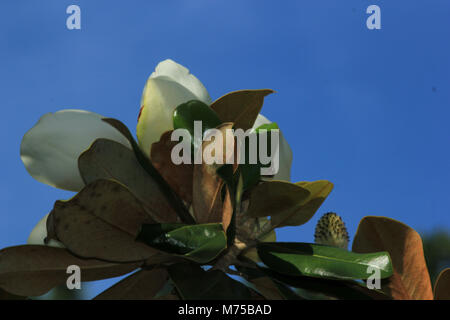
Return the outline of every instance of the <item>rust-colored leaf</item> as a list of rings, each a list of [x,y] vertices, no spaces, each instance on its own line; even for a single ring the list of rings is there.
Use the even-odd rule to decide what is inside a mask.
[[[155,223],[145,209],[140,201],[125,187],[116,181],[108,180],[97,180],[85,187],[81,192],[69,201],[57,201],[51,214],[52,228],[57,240],[61,241],[68,249],[80,257],[89,258],[95,258],[110,261],[119,262],[142,261],[159,252],[142,243],[134,241],[143,223]]]
[[[434,289],[434,296],[435,300],[450,300],[450,268],[447,268],[440,273],[436,281]]]
[[[218,115],[223,122],[234,122],[236,128],[240,128],[244,130],[252,128],[256,119],[262,108],[265,96],[275,92],[270,89],[260,89],[258,90],[240,90],[229,93],[223,96],[212,103],[211,107]]]
[[[225,197],[223,201],[222,208],[222,224],[225,231],[227,230],[231,222],[232,217],[233,213],[233,205],[231,200],[231,196],[228,188],[227,187]]]
[[[134,152],[128,148],[117,142],[105,139],[98,139],[93,143],[91,147],[80,156],[78,160],[79,171],[86,185],[87,185],[99,179],[112,179],[116,180],[125,186],[141,201],[145,208],[157,222],[163,223],[173,223],[178,222],[178,217],[171,205],[167,200],[157,182],[146,171],[138,161]]]
[[[25,245],[21,246],[9,247],[0,251],[0,287],[10,293],[19,296],[38,296],[44,294],[58,285],[66,283],[68,277],[67,268],[72,265],[76,265],[80,267],[82,281],[92,281],[115,277],[128,273],[139,267],[139,263],[123,264],[113,263],[91,259],[82,259],[73,255],[65,249],[36,245]]]
[[[225,231],[230,222],[232,214],[232,206],[229,194],[227,190],[223,199],[221,193],[226,191],[225,182],[219,176],[216,171],[219,166],[218,164],[208,164],[204,157],[201,165],[195,163],[193,177],[193,205],[194,213],[197,223],[210,223],[223,222]],[[223,144],[223,148],[219,150],[220,154],[216,155],[214,151],[212,154],[223,160],[222,163],[226,163],[228,157],[235,157],[235,143],[234,137],[226,136],[226,130],[233,127],[233,123],[225,123],[217,128],[222,134]],[[200,152],[209,146],[215,140],[203,142]],[[231,155],[229,150],[233,150],[233,155]],[[232,163],[237,164],[237,160]]]
[[[154,299],[156,295],[164,286],[168,279],[168,275],[166,269],[153,269],[151,270],[141,270],[131,275],[117,283],[93,299],[96,300],[149,300]]]
[[[353,252],[366,253],[382,251],[388,251],[392,260],[394,271],[393,276],[386,280],[382,281],[381,289],[395,299],[409,299],[426,300],[433,299],[433,296],[429,274],[426,266],[421,239],[417,232],[404,224],[392,219],[384,217],[379,217],[369,216],[363,218],[360,223],[353,244]]]
[[[174,164],[171,158],[171,154],[173,147],[179,142],[175,141],[171,141],[171,135],[173,130],[165,132],[161,137],[160,141],[152,144],[151,151],[151,160],[154,166],[159,172],[171,187],[183,200],[189,204],[192,204],[193,164],[180,164],[178,165]]]

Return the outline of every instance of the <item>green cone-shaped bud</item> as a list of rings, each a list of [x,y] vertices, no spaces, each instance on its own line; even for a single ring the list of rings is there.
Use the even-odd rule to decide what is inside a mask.
[[[330,212],[323,215],[318,222],[316,226],[314,238],[316,243],[321,244],[347,249],[349,241],[349,236],[347,230],[343,221],[341,217],[335,213]]]

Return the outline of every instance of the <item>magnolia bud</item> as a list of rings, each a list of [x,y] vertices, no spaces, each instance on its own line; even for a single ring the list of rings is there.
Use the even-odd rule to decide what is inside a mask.
[[[349,236],[347,230],[343,221],[341,217],[335,213],[329,212],[322,216],[318,222],[316,226],[314,238],[316,243],[326,245],[347,249],[349,241]]]

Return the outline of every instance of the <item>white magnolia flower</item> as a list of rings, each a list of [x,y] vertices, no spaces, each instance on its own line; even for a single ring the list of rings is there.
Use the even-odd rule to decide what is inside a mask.
[[[42,116],[36,125],[24,135],[21,145],[21,158],[26,168],[32,177],[41,182],[57,188],[72,191],[79,191],[85,186],[78,170],[78,157],[84,151],[98,138],[105,138],[113,140],[129,146],[129,143],[125,137],[114,128],[100,119],[104,118],[98,114],[82,110],[63,110],[53,113],[49,113]]]
[[[27,241],[28,244],[33,244],[40,245],[44,244],[45,239],[47,236],[47,232],[46,225],[49,214],[47,214],[42,218],[34,228],[29,236],[29,237]],[[48,246],[55,247],[64,248],[64,245],[58,241],[51,239],[47,244]]]
[[[44,115],[33,128],[28,131],[22,140],[21,149],[21,158],[31,176],[37,180],[57,188],[78,192],[84,187],[78,168],[78,158],[81,153],[88,149],[97,138],[105,138],[119,142],[131,148],[128,141],[115,129],[101,120],[103,116],[92,112],[81,110],[63,110],[57,112]],[[139,144],[143,152],[149,155],[152,143],[159,141],[161,134],[166,131],[173,129],[172,116],[174,109],[182,103],[195,99],[200,100],[209,105],[213,102],[202,83],[184,67],[169,59],[159,63],[147,81],[142,95],[141,108],[137,129],[137,136]],[[280,155],[280,170],[274,179],[283,180],[290,180],[290,170],[292,159],[292,151],[281,134]],[[28,244],[43,244],[43,240],[46,236],[46,230],[45,226],[46,216],[38,224],[32,232],[28,240]],[[260,114],[254,127],[271,122]],[[60,245],[52,241],[49,245]]]
[[[159,141],[161,135],[166,131],[173,129],[173,122],[172,118],[175,108],[181,104],[191,100],[199,100],[209,105],[212,101],[208,93],[202,83],[183,66],[176,63],[169,59],[159,63],[155,70],[150,76],[144,88],[141,103],[141,110],[138,121],[137,130],[137,136],[141,149],[149,156],[152,143]]]

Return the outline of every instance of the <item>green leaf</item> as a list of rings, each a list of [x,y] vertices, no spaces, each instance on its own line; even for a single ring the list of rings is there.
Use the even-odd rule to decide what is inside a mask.
[[[196,100],[192,100],[178,106],[174,111],[173,118],[173,123],[174,129],[178,129],[182,128],[188,130],[191,136],[191,141],[196,149],[201,146],[203,140],[196,141],[195,138],[196,138],[194,130],[194,121],[201,121],[202,128],[201,135],[200,139],[203,139],[203,134],[206,130],[210,129],[215,128],[222,123],[215,111],[203,102]]]
[[[260,132],[261,130],[265,130],[269,131],[272,130],[279,129],[279,127],[277,123],[275,122],[271,122],[273,123],[264,124],[256,128],[256,132]]]
[[[161,175],[152,164],[150,160],[142,151],[134,139],[131,133],[127,127],[120,121],[116,119],[110,118],[101,119],[109,124],[124,135],[129,141],[132,146],[134,152],[138,161],[145,170],[155,181],[160,187],[167,199],[169,203],[171,203],[180,218],[184,223],[193,224],[196,222],[192,217],[180,198],[171,188]]]
[[[393,272],[390,256],[387,252],[382,252],[363,254],[354,253],[339,248],[307,243],[282,243],[273,242],[271,243],[262,243],[258,244],[258,254],[264,264],[279,273],[291,276],[304,276],[333,279],[366,279],[373,274],[373,271],[368,271],[368,267],[374,267],[380,271],[380,278],[386,278],[391,276]]]
[[[154,248],[177,255],[181,255],[187,259],[200,263],[206,263],[217,257],[226,247],[226,237],[221,223],[213,223],[209,224],[188,225],[172,224],[143,224],[140,232],[136,239]]]
[[[230,278],[226,274],[219,270],[204,271],[200,266],[191,264],[176,264],[168,267],[168,271],[171,278],[174,283],[177,290],[183,299],[190,300],[249,300],[251,296],[250,290],[243,284]]]
[[[244,276],[247,281],[253,285],[249,287],[258,292],[268,300],[278,300],[280,297],[285,300],[301,300],[301,298],[293,292],[291,288],[286,284],[278,280],[272,276],[273,271],[267,268],[255,266],[255,268],[236,265],[236,269]],[[273,282],[271,283],[267,283],[267,278]],[[261,283],[264,286],[261,289]],[[271,291],[267,292],[268,288]]]
[[[241,171],[243,178],[243,189],[247,190],[251,188],[259,182],[261,178],[261,168],[268,166],[271,164],[262,165],[258,159],[256,164],[251,164],[249,160],[249,151],[250,153],[249,144],[250,138],[246,136],[245,141],[245,151],[246,159],[244,163],[240,165]],[[270,130],[279,129],[278,125],[275,123],[268,124],[264,124],[255,129],[254,131],[257,135],[257,154],[259,158],[259,141],[262,137],[257,134],[262,130],[266,130],[269,131],[267,135],[267,141],[268,155],[271,155],[271,137]]]
[[[235,180],[234,169],[232,164],[224,164],[217,168],[216,172],[217,174],[225,183],[233,188],[233,187],[235,184]]]
[[[288,276],[277,272],[267,268],[259,268],[263,273],[271,278],[278,285],[280,290],[287,299],[297,299],[300,297],[301,299],[326,300],[332,299],[355,300],[389,300],[390,297],[377,290],[368,289],[364,284],[354,280],[333,280],[321,278],[316,278],[301,276]]]
[[[246,162],[246,163],[240,165],[241,170],[243,179],[244,190],[248,190],[254,186],[260,181],[261,177],[261,166],[258,164],[251,164]]]

